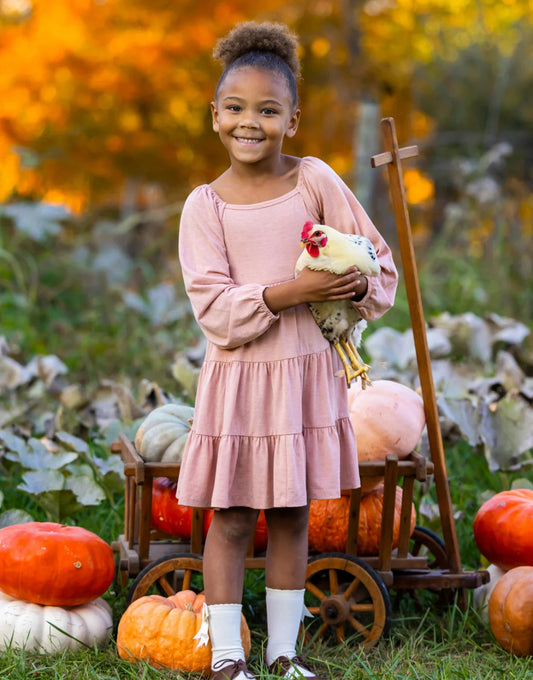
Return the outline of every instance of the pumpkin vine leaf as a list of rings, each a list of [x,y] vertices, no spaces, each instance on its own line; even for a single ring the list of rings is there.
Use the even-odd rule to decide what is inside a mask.
[[[40,493],[28,492],[45,513],[49,522],[64,523],[65,520],[74,516],[84,507],[77,499],[74,493],[69,489],[63,488],[58,490],[44,491]]]
[[[65,480],[63,474],[56,470],[32,470],[22,474],[22,483],[17,487],[21,490],[33,495],[38,495],[45,492],[56,491],[61,491],[64,487]]]
[[[34,521],[32,516],[24,510],[18,509],[10,509],[0,514],[0,528],[17,524],[21,524],[30,522]]]
[[[85,454],[90,456],[90,452],[88,444],[82,439],[64,431],[61,431],[56,433],[55,437],[58,441],[77,452]]]
[[[64,452],[52,453],[37,439],[30,439],[27,446],[23,449],[15,452],[10,452],[5,455],[6,459],[19,463],[22,467],[34,470],[58,470],[77,459],[77,453]]]
[[[69,489],[73,492],[80,503],[85,506],[94,505],[98,505],[105,500],[106,496],[101,486],[96,483],[92,474],[74,474],[65,479],[65,488]]]

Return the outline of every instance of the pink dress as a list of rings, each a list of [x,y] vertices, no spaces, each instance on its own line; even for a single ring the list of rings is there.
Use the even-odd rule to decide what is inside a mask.
[[[305,221],[327,224],[345,232],[364,234],[373,241],[383,271],[379,277],[370,277],[367,295],[356,305],[365,319],[379,318],[393,303],[398,278],[391,252],[350,190],[330,167],[315,157],[301,158],[297,186],[278,198],[254,204],[227,204],[207,185],[198,186],[188,197],[182,213],[179,241],[180,257],[185,285],[197,320],[208,341],[197,392],[194,419],[180,470],[177,493],[181,504],[200,507],[244,506],[261,509],[304,505],[311,499],[339,498],[341,489],[356,488],[359,482],[355,435],[348,414],[345,377],[335,377],[342,365],[336,351],[322,335],[305,303],[273,315],[263,300],[264,288],[294,279],[294,265],[301,251],[300,234]]]

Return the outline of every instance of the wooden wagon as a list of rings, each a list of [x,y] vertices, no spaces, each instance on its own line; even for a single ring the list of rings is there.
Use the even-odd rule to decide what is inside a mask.
[[[315,638],[331,630],[339,642],[352,635],[360,638],[362,644],[368,647],[375,645],[389,630],[391,623],[391,601],[389,591],[429,589],[447,597],[454,593],[460,606],[466,606],[466,590],[487,582],[490,576],[484,571],[467,572],[462,569],[454,522],[430,363],[417,272],[401,173],[401,160],[418,154],[416,147],[398,148],[393,119],[387,117],[381,124],[386,151],[372,158],[373,167],[388,164],[390,188],[398,230],[403,269],[413,331],[431,455],[431,461],[413,451],[405,460],[391,455],[384,461],[361,462],[359,468],[362,479],[384,478],[384,493],[381,534],[378,555],[358,557],[357,544],[361,490],[351,490],[348,529],[345,551],[341,553],[310,554],[306,579],[306,604],[319,623],[315,628]],[[125,477],[125,516],[124,533],[112,544],[118,555],[118,574],[125,582],[134,579],[129,592],[130,601],[156,589],[168,595],[191,586],[202,571],[203,534],[203,510],[193,508],[191,539],[181,543],[151,528],[152,482],[157,477],[179,478],[178,464],[144,461],[125,436],[112,447],[123,458]],[[411,508],[417,483],[425,482],[431,474],[437,495],[443,538],[419,526],[411,533]],[[393,549],[393,529],[397,486],[401,488],[401,513],[398,545]],[[264,569],[265,555],[255,555],[252,540],[245,565],[247,569]]]

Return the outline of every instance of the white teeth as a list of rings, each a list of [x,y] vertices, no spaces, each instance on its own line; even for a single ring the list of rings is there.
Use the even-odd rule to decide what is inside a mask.
[[[254,144],[259,142],[261,140],[257,139],[253,139],[238,137],[234,138],[241,143],[250,144]]]

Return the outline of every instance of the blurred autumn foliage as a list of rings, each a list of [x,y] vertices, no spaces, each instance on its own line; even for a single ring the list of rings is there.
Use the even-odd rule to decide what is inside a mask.
[[[427,147],[427,158],[434,156],[445,135],[444,146],[485,147],[510,132],[521,147],[533,120],[533,106],[523,94],[531,89],[533,79],[531,3],[527,0],[507,0],[497,3],[486,0],[364,0],[265,0],[254,6],[247,0],[53,0],[0,0],[0,154],[2,158],[0,201],[19,196],[65,202],[78,211],[102,201],[119,203],[126,189],[134,192],[141,206],[155,185],[167,202],[184,196],[192,186],[211,178],[225,166],[226,158],[210,128],[209,103],[220,69],[210,56],[215,42],[237,22],[250,19],[286,21],[301,37],[304,80],[301,85],[302,127],[289,152],[322,156],[350,180],[356,167],[361,100],[376,101],[383,115],[395,115],[400,139],[415,139]],[[434,168],[410,170],[408,196],[416,204],[433,198]],[[528,174],[526,157],[517,173]]]
[[[211,128],[209,106],[221,68],[212,58],[213,45],[238,22],[253,19],[285,22],[300,36],[303,79],[299,86],[302,119],[298,134],[286,144],[287,153],[319,156],[332,165],[353,189],[394,248],[396,235],[384,171],[370,168],[370,156],[383,150],[378,128],[380,117],[394,116],[400,145],[418,144],[421,154],[404,164],[404,181],[418,258],[426,314],[498,311],[532,324],[530,243],[533,232],[533,16],[530,0],[265,0],[258,4],[245,0],[0,0],[0,331],[21,355],[55,351],[84,376],[116,370],[143,376],[150,369],[146,339],[150,335],[151,367],[162,366],[180,345],[191,342],[195,332],[182,291],[176,243],[177,223],[182,201],[194,185],[211,180],[227,166],[226,152]],[[407,302],[401,293],[385,321],[401,329],[409,325]]]

